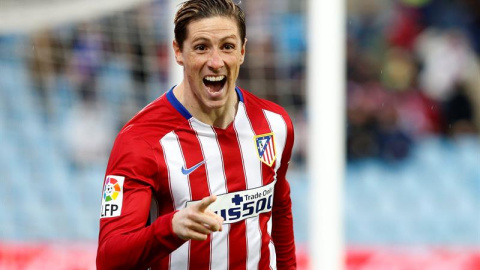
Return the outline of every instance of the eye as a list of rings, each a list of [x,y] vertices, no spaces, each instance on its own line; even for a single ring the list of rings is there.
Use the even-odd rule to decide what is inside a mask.
[[[232,44],[228,43],[223,46],[225,50],[231,50],[235,49],[235,46]]]
[[[202,51],[206,50],[206,46],[202,44],[198,45],[197,45],[193,48],[197,51]]]

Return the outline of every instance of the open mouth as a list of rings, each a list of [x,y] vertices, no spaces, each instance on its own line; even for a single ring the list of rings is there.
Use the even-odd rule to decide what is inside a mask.
[[[223,88],[226,82],[226,79],[227,77],[223,75],[218,75],[220,76],[208,76],[204,77],[203,82],[210,92],[215,93],[220,92]]]

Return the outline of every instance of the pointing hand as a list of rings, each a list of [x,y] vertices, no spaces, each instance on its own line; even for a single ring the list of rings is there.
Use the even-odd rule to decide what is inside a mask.
[[[204,198],[199,202],[191,205],[179,211],[173,216],[172,223],[173,231],[180,238],[186,240],[190,239],[197,240],[206,240],[210,233],[223,230],[222,229],[223,218],[220,216],[207,209],[209,205],[216,201],[216,195],[212,195]]]

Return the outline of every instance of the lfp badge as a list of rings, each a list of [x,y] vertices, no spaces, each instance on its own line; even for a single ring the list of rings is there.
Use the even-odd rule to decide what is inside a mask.
[[[254,137],[257,150],[259,158],[262,162],[269,166],[272,166],[276,158],[276,151],[275,147],[274,134],[272,133],[266,133],[268,134],[264,134],[258,135]]]
[[[101,218],[111,217],[115,217],[120,216],[122,208],[123,202],[123,186],[125,177],[121,176],[109,175],[105,179],[103,192],[102,197]]]

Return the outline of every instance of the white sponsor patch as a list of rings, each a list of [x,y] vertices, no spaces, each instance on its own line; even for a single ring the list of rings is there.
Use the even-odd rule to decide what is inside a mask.
[[[108,175],[105,180],[103,189],[101,213],[100,218],[113,217],[120,216],[123,202],[123,186],[125,177],[122,176]]]
[[[273,183],[253,189],[217,195],[217,200],[208,207],[209,210],[223,217],[225,224],[233,223],[250,218],[258,216],[259,214],[271,211],[273,204],[273,197],[275,181],[271,182]],[[198,203],[200,201],[190,201],[185,205],[187,206]]]

